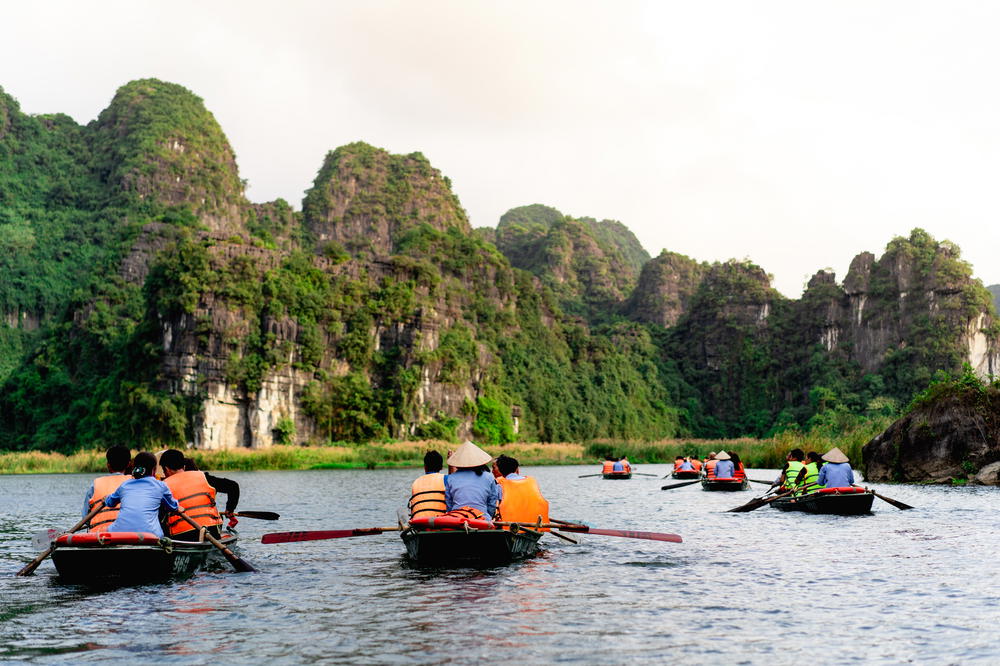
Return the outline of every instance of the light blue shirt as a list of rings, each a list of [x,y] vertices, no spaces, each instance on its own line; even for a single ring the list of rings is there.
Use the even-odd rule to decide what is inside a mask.
[[[626,470],[625,469],[624,464],[620,461],[616,461],[613,466],[613,471],[617,472]]]
[[[694,471],[694,467],[690,461],[684,461],[677,470],[682,471]]]
[[[854,481],[854,477],[852,469],[849,463],[832,463],[826,462],[820,470],[817,481],[821,486],[834,488],[837,487],[847,487],[853,485]]]
[[[732,478],[734,474],[734,463],[730,460],[718,460],[714,469],[715,478]]]
[[[504,478],[511,480],[522,480],[527,478],[527,477],[516,472],[509,474]]]
[[[487,471],[478,476],[472,469],[460,469],[454,473],[444,476],[446,506],[449,511],[464,506],[468,506],[478,510],[491,520],[495,514],[502,495],[502,490],[492,474]]]
[[[117,490],[105,499],[105,504],[110,507],[114,507],[121,503],[121,507],[118,517],[108,528],[108,532],[150,532],[162,538],[163,532],[159,520],[159,511],[161,507],[172,510],[178,510],[178,504],[167,485],[151,476],[138,479],[132,479],[123,483]]]

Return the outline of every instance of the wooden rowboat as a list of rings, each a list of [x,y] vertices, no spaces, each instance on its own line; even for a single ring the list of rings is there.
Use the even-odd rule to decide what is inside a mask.
[[[699,478],[701,474],[700,471],[694,470],[676,470],[671,473],[672,478],[677,479],[695,479]]]
[[[840,488],[825,488],[813,493],[795,496],[782,497],[770,502],[771,506],[780,510],[789,511],[800,511],[821,514],[846,515],[870,514],[875,495],[871,491],[857,487],[842,487]]]
[[[725,478],[720,478],[710,479],[704,476],[701,481],[702,489],[706,491],[743,491],[749,489],[749,481],[745,479]]]
[[[51,556],[61,581],[76,583],[139,583],[166,579],[175,576],[189,575],[212,560],[225,561],[217,549],[209,541],[199,542],[178,541],[148,533],[105,533],[66,534],[56,539],[56,547]],[[230,549],[236,544],[237,535],[225,532],[219,540]]]
[[[408,528],[400,534],[406,548],[408,557],[413,563],[424,566],[497,566],[534,556],[538,550],[538,541],[544,533],[515,526],[510,530],[496,529],[420,529]]]
[[[633,473],[629,472],[612,472],[608,473],[602,473],[603,479],[610,480],[618,479],[619,480],[626,480],[631,479]]]

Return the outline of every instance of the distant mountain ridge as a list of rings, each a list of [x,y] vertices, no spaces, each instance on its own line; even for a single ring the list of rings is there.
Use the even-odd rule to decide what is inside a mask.
[[[818,272],[801,299],[787,299],[771,288],[766,272],[751,262],[704,263],[666,250],[653,259],[621,222],[571,217],[540,203],[510,209],[494,228],[473,228],[449,181],[420,154],[396,155],[358,141],[328,152],[298,212],[284,201],[249,203],[227,138],[200,99],[176,84],[146,78],[122,86],[96,121],[81,127],[65,116],[25,116],[12,98],[0,92],[0,432],[0,449],[70,449],[127,442],[134,446],[265,447],[277,442],[369,441],[387,437],[565,440],[761,435],[786,427],[805,427],[903,404],[937,374],[970,364],[981,374],[996,371],[998,330],[993,300],[952,245],[916,230],[891,242],[882,257],[860,253],[841,286],[830,273]]]

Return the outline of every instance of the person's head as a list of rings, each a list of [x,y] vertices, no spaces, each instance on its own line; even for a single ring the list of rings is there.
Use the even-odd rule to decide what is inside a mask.
[[[492,456],[480,448],[470,441],[466,441],[449,456],[448,461],[449,467],[454,467],[458,471],[465,469],[469,469],[475,472],[477,476],[487,471],[493,460]]]
[[[151,476],[154,474],[157,463],[156,458],[152,453],[144,451],[137,454],[133,461],[133,467],[132,476],[137,479]]]
[[[737,452],[730,452],[730,459],[734,466],[737,467],[741,464],[741,460]]]
[[[614,462],[618,460],[615,456],[611,455],[606,455],[605,457],[605,461],[609,461]]]
[[[815,463],[818,467],[822,466],[824,461],[819,453],[814,451],[810,451],[807,455],[808,463]]]
[[[801,449],[795,448],[790,451],[787,457],[788,460],[802,461],[804,457],[804,453]]]
[[[824,462],[837,464],[842,463],[848,463],[849,459],[839,447],[835,447],[826,453],[821,457]]]
[[[170,449],[163,452],[160,457],[159,462],[165,477],[169,477],[179,472],[184,471],[185,467],[185,457],[181,451],[174,449]]]
[[[443,458],[441,454],[435,450],[430,450],[425,453],[423,460],[424,472],[429,474],[433,473],[437,473],[441,471],[443,467]]]
[[[731,460],[732,456],[724,450],[719,452],[715,455],[715,459],[719,461],[726,460]]]
[[[502,476],[505,477],[516,472],[519,468],[519,464],[517,460],[511,457],[502,454],[496,461],[496,465]]]
[[[199,469],[196,463],[193,459],[189,457],[185,457],[184,460],[184,468],[183,466],[184,471],[198,471]]]
[[[715,459],[715,458],[717,454],[716,452],[709,452],[706,458],[706,460],[710,460]]]
[[[106,453],[107,469],[111,472],[124,473],[131,461],[131,452],[129,448],[121,445],[114,445],[108,449]]]

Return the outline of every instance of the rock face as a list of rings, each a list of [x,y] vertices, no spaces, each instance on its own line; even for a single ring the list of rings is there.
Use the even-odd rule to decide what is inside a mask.
[[[707,270],[707,265],[690,259],[686,256],[664,250],[660,255],[643,265],[637,286],[625,306],[626,315],[636,320],[668,327],[675,325],[684,313],[689,311],[691,302]]]
[[[995,484],[1000,463],[1000,390],[994,387],[984,390],[980,388],[954,388],[927,401],[864,446],[863,453],[865,479],[874,481],[928,482],[945,482],[972,477],[979,483]]]
[[[419,153],[402,156],[394,155],[363,143],[354,143],[329,152],[311,189],[303,200],[303,215],[306,227],[320,248],[332,242],[344,247],[354,256],[372,257],[394,254],[404,233],[423,223],[439,231],[454,229],[464,234],[471,231],[466,215],[450,188],[450,182]]]

